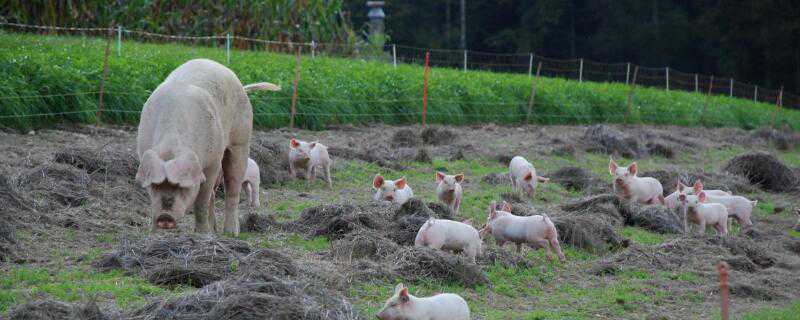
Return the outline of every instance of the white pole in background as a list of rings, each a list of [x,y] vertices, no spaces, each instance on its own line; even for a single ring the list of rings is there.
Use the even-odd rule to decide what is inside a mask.
[[[695,92],[699,92],[699,79],[698,74],[695,74]]]
[[[121,46],[122,30],[122,26],[118,25],[117,28],[117,49],[118,57],[121,56]]]
[[[311,42],[311,51],[312,59],[315,58],[315,53],[316,43],[313,39]]]
[[[230,33],[227,33],[226,36],[226,54],[227,64],[230,65],[230,53],[231,37]]]
[[[579,74],[579,82],[582,82],[583,68],[583,62],[584,62],[583,58],[580,59]]]
[[[669,67],[667,67],[665,68],[666,72],[666,91],[669,91]]]
[[[464,50],[463,57],[463,69],[466,73],[467,69],[467,50]]]
[[[759,101],[757,100],[758,94],[758,87],[759,86],[755,85],[754,94],[754,102],[755,102]]]
[[[393,65],[395,69],[397,66],[396,48],[396,45],[394,44],[393,43],[392,47]]]
[[[733,96],[733,92],[734,80],[732,77],[730,80],[730,87],[729,96],[731,97]]]
[[[533,53],[530,53],[529,64],[529,68],[528,73],[530,78],[532,75],[532,69],[533,57]]]
[[[630,63],[627,63],[626,76],[626,80],[625,82],[627,86],[629,84],[630,68]]]

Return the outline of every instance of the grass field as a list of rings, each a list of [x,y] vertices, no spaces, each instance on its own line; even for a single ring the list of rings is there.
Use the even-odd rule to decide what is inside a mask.
[[[0,81],[0,125],[24,130],[60,122],[91,123],[95,121],[105,41],[93,38],[15,34],[0,31],[0,69],[5,76]],[[304,56],[302,60],[302,77],[300,81],[297,122],[303,128],[320,129],[329,124],[381,122],[395,125],[420,122],[422,89],[422,67],[400,64],[396,69],[386,63],[363,60]],[[428,121],[432,123],[461,124],[494,122],[501,123],[519,123],[525,120],[530,93],[531,79],[525,75],[433,68],[430,75]],[[151,91],[175,68],[191,58],[207,58],[226,63],[224,49],[170,44],[146,44],[123,41],[121,57],[112,49],[109,77],[106,85],[104,122],[134,124],[138,123],[138,113]],[[750,129],[771,123],[774,106],[735,98],[644,88],[636,88],[629,121],[639,123],[684,125],[730,126]],[[536,102],[531,121],[542,124],[619,123],[623,121],[630,87],[615,83],[580,83],[571,80],[543,78],[538,86]],[[292,91],[294,56],[251,51],[233,51],[230,66],[244,83],[267,81],[279,84],[285,89],[278,93],[258,93],[252,95],[256,125],[265,128],[288,126]],[[800,111],[783,109],[778,122],[800,130]],[[704,117],[701,112],[707,103],[708,111]],[[68,113],[55,116],[48,113]]]

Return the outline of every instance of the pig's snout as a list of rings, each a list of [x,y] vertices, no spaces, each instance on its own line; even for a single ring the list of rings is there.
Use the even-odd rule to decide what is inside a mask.
[[[177,227],[177,223],[173,217],[169,215],[165,214],[163,214],[156,218],[156,226],[160,229],[174,229]]]
[[[393,201],[395,197],[394,194],[387,194],[386,196],[385,194],[385,199],[388,201]]]

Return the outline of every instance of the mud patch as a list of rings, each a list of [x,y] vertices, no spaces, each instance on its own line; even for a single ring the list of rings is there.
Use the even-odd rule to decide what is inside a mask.
[[[748,179],[751,183],[759,186],[764,190],[776,192],[784,192],[796,189],[797,179],[792,170],[782,163],[772,155],[764,152],[753,152],[733,158],[729,161],[724,170],[730,173],[740,175]]]

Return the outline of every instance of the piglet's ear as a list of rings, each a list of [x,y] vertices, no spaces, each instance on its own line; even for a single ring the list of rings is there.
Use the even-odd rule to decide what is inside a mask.
[[[296,139],[292,138],[290,141],[290,148],[295,149],[299,147],[300,145],[298,141]]]
[[[167,162],[165,166],[166,168],[166,172],[167,180],[184,188],[188,188],[193,186],[197,186],[204,182],[206,178],[203,172],[198,159],[195,153],[191,151],[181,154],[176,158]]]
[[[435,175],[436,182],[440,182],[444,179],[445,175],[444,173],[440,172],[436,172],[436,177]]]
[[[409,300],[409,295],[408,288],[402,288],[399,294],[399,298],[401,303],[407,303]]]
[[[700,180],[696,181],[693,187],[695,193],[698,193],[702,191],[704,186]]]
[[[615,175],[617,168],[618,167],[616,163],[613,159],[614,158],[610,158],[609,167],[609,172],[611,175]]]
[[[381,187],[382,186],[384,182],[384,178],[379,174],[376,174],[376,175],[373,180],[372,185],[373,183],[373,188],[377,189]]]
[[[461,183],[463,182],[464,178],[465,177],[463,173],[461,174],[459,174],[455,176],[455,178],[456,182]]]
[[[395,181],[395,186],[397,190],[401,190],[405,188],[406,186],[406,181],[404,177],[401,177],[401,178]]]
[[[634,162],[629,166],[628,170],[631,175],[636,176],[638,171],[638,167],[636,162]]]
[[[707,198],[706,199],[706,195],[705,192],[701,191],[698,195],[699,202],[705,202]]]
[[[504,201],[503,205],[503,209],[502,211],[508,212],[512,212],[512,207],[509,203]]]
[[[489,218],[490,220],[494,218],[496,215],[496,201],[495,203],[494,201],[490,203],[489,208]]]
[[[524,181],[529,182],[533,179],[533,177],[532,172],[528,172],[523,178]]]
[[[159,158],[155,151],[151,150],[148,150],[142,155],[135,179],[143,187],[148,187],[149,185],[162,183],[166,178],[165,164],[163,160]]]
[[[402,283],[400,283],[396,285],[395,290],[395,294],[398,294],[399,296],[400,291],[404,288],[405,288],[404,284]]]
[[[312,149],[316,146],[318,142],[316,141],[314,141],[309,144],[309,148]]]

